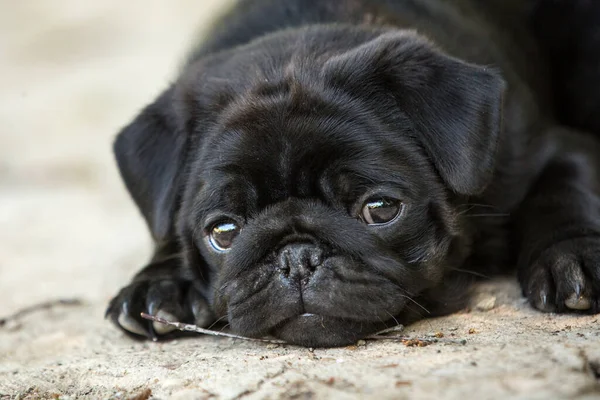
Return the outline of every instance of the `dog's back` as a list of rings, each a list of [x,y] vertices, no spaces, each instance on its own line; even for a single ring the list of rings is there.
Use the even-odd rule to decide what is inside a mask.
[[[189,59],[193,61],[219,51],[245,44],[263,35],[282,30],[317,24],[362,24],[376,26],[386,26],[413,29],[430,38],[447,52],[459,58],[478,64],[495,66],[501,68],[506,80],[516,86],[532,87],[536,93],[540,93],[540,103],[547,99],[545,68],[534,41],[526,27],[526,21],[530,7],[524,7],[532,1],[496,0],[485,2],[469,0],[241,0],[213,24],[207,38],[192,53]]]

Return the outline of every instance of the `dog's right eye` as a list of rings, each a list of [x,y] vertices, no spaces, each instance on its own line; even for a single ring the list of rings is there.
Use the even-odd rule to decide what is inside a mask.
[[[361,211],[360,217],[362,221],[370,225],[382,225],[393,221],[401,212],[403,208],[403,203],[399,200],[387,197],[379,197],[368,199],[364,204]]]
[[[231,220],[227,220],[214,224],[209,233],[209,242],[214,249],[220,252],[224,252],[230,249],[232,245],[233,241],[238,235],[240,231],[240,228],[237,223]]]

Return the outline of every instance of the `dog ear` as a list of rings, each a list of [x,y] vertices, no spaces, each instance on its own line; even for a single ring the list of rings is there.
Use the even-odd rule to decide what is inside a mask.
[[[129,192],[145,219],[155,241],[159,243],[166,241],[173,233],[175,213],[178,205],[185,163],[187,137],[184,126],[179,121],[178,115],[175,111],[173,95],[175,89],[171,88],[162,93],[155,102],[145,107],[132,122],[121,130],[114,143],[113,148],[121,175]]]
[[[392,94],[395,107],[399,107],[413,123],[417,135],[441,177],[454,192],[471,196],[483,191],[491,179],[501,127],[501,116],[502,100],[505,84],[499,73],[492,69],[468,63],[452,57],[435,48],[430,42],[413,32],[398,31],[385,33],[362,45],[332,58],[326,62],[323,72],[328,81],[343,88],[354,87],[353,93],[363,96],[375,87],[381,93]]]

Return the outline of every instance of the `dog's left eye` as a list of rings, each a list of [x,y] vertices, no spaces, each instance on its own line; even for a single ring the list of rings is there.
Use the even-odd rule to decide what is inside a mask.
[[[360,217],[362,221],[370,225],[378,225],[387,223],[395,219],[399,215],[402,210],[403,203],[399,200],[386,197],[380,197],[376,198],[372,198],[366,201],[363,206],[361,212]]]
[[[223,252],[228,250],[232,245],[234,239],[238,236],[240,229],[238,225],[233,221],[229,220],[215,224],[209,233],[209,241],[212,247],[219,252]]]

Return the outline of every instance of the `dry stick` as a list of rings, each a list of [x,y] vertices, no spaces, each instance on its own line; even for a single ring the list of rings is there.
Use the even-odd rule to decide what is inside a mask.
[[[144,313],[140,313],[142,318],[168,325],[174,327],[179,330],[184,331],[194,332],[202,334],[217,336],[222,336],[226,337],[258,342],[270,343],[275,344],[285,344],[286,342],[282,340],[263,339],[257,338],[251,338],[228,333],[210,330],[202,328],[192,324],[187,324],[179,322],[174,322],[161,318]]]
[[[66,306],[78,306],[83,304],[82,300],[78,299],[58,299],[32,305],[24,308],[6,317],[0,318],[0,328],[6,324],[11,321],[16,320],[27,315],[37,311],[49,309],[59,305]]]
[[[368,340],[397,340],[395,341],[407,340],[411,339],[410,337],[401,335],[382,335],[380,336],[376,334],[374,335],[367,336],[363,339]],[[421,339],[424,341],[428,341],[430,339]]]
[[[381,337],[378,334],[374,335],[368,336],[363,339],[370,340],[383,340],[406,341],[416,341],[425,342],[429,344],[438,343],[465,345],[467,343],[466,339],[439,338],[431,337],[416,337],[393,335],[381,335]]]
[[[393,333],[400,332],[404,330],[404,326],[400,324],[389,328],[385,329],[378,332],[373,336],[377,336],[382,335],[389,333]]]
[[[179,330],[215,336],[220,336],[244,340],[258,342],[277,344],[286,344],[288,343],[282,340],[270,339],[252,338],[228,333],[201,328],[196,325],[170,321],[151,315],[142,312],[141,315],[142,318],[174,327]],[[415,340],[407,336],[389,335],[385,335],[385,333],[396,332],[402,331],[404,327],[400,325],[394,327],[382,330],[374,335],[368,336],[364,339],[373,340],[395,340],[399,341],[404,340]],[[458,344],[465,344],[465,341],[460,341],[452,339],[448,339],[416,338],[418,340],[430,343],[441,342],[439,341]]]
[[[168,325],[174,327],[179,330],[192,332],[216,336],[221,336],[245,340],[279,344],[286,344],[286,342],[282,340],[263,339],[253,338],[217,331],[202,328],[192,324],[186,324],[184,323],[171,321],[141,312],[141,316],[142,318]],[[369,339],[404,339],[407,337],[401,336],[387,336],[377,337],[376,335],[390,332],[396,332],[402,330],[403,326],[398,326],[389,328],[379,332],[375,335],[368,338]]]
[[[404,326],[400,324],[380,331],[372,335],[365,337],[365,339],[370,340],[404,340],[409,337],[402,335],[386,335],[389,333],[396,333],[400,332],[404,330]]]

